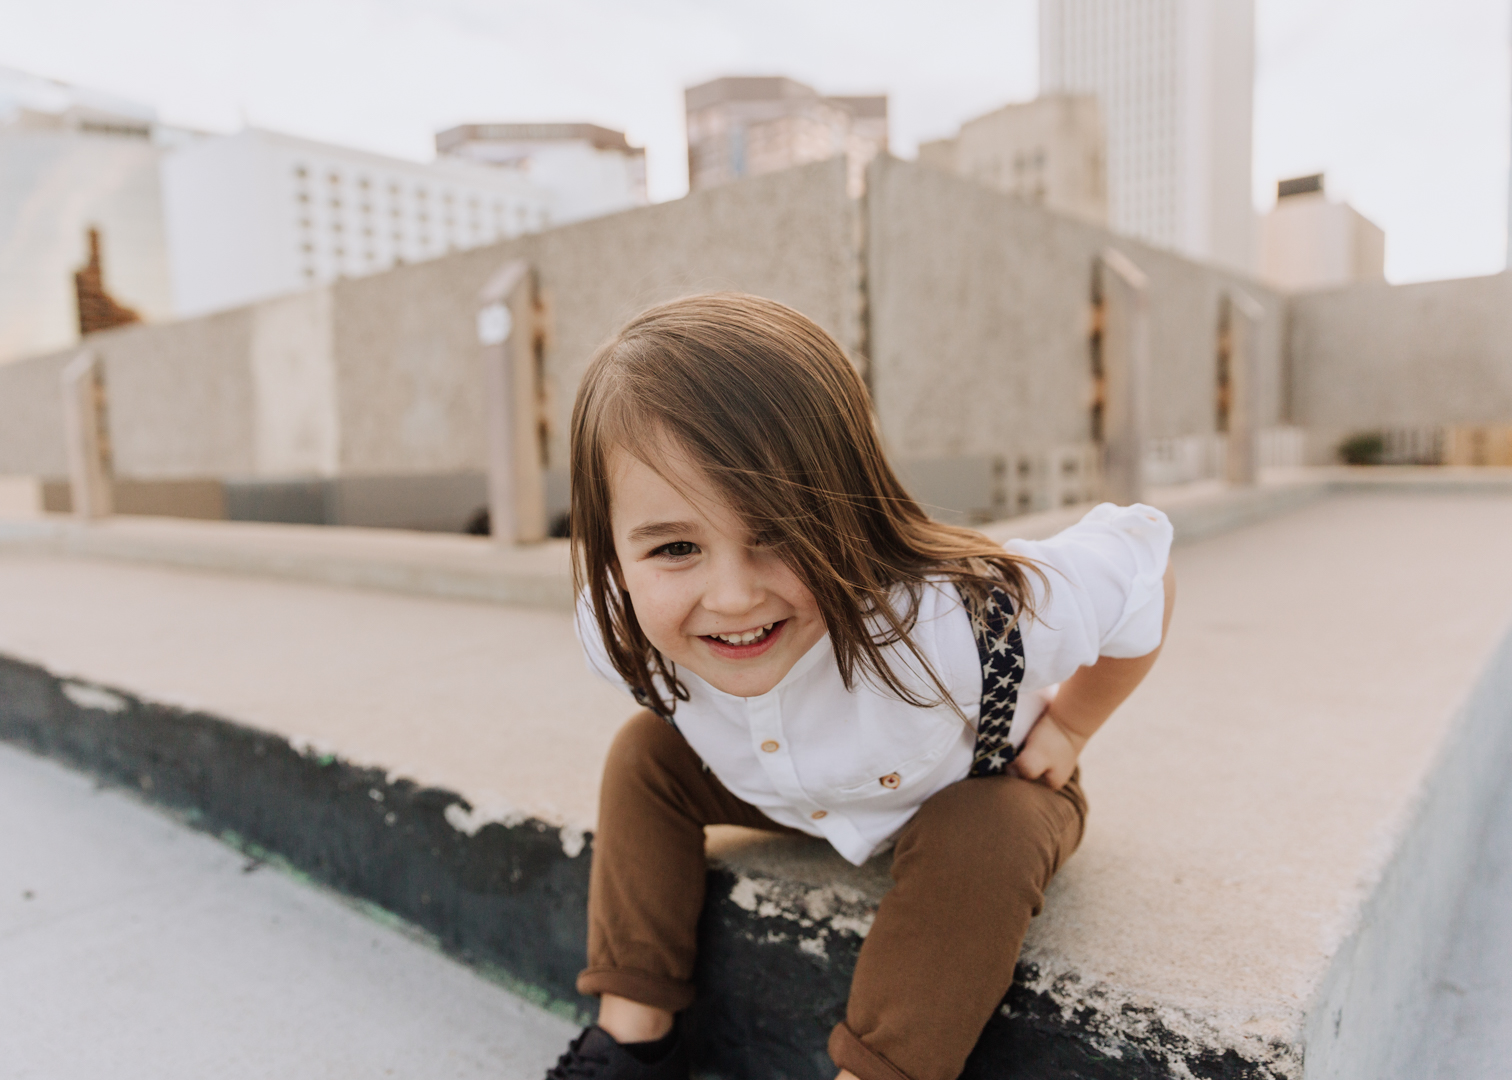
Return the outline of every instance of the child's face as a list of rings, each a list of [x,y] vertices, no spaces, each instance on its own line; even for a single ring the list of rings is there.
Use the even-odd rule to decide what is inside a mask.
[[[665,658],[694,673],[718,689],[744,698],[769,692],[826,633],[814,596],[775,552],[756,543],[742,520],[724,504],[706,476],[681,455],[669,449],[660,464],[676,485],[633,456],[619,451],[611,459],[611,522],[620,575],[643,632]]]

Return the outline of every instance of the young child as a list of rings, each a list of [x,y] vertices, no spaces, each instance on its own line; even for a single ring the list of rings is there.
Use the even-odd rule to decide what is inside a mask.
[[[1103,504],[1051,541],[1000,546],[973,531],[932,521],[904,489],[883,455],[864,386],[837,343],[807,318],[770,300],[724,293],[665,303],[633,320],[591,360],[572,417],[572,533],[581,635],[593,669],[631,692],[643,708],[616,736],[605,769],[590,884],[588,962],[577,988],[601,999],[599,1022],[576,1039],[549,1077],[615,1080],[686,1080],[689,1068],[674,1017],[694,1000],[695,931],[705,892],[704,826],[730,824],[821,837],[857,866],[891,845],[894,881],[859,952],[846,1015],[828,1044],[843,1079],[953,1080],[1009,986],[1022,940],[1051,877],[1081,841],[1087,809],[1076,771],[1081,748],[1152,667],[1171,611],[1170,525],[1158,510]]]

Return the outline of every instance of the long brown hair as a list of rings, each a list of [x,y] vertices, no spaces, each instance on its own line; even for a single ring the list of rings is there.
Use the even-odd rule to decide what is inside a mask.
[[[653,307],[631,321],[593,356],[575,400],[571,434],[571,530],[575,588],[587,595],[613,667],[654,709],[667,715],[687,696],[672,665],[648,642],[618,581],[611,521],[610,456],[618,448],[659,469],[655,456],[661,440],[669,439],[704,471],[729,505],[764,543],[773,546],[813,595],[827,629],[844,685],[852,689],[858,669],[904,701],[921,706],[953,701],[910,637],[925,579],[944,574],[977,609],[995,587],[1014,600],[1014,618],[1032,613],[1026,570],[1043,576],[1039,569],[974,531],[931,520],[904,488],[883,455],[864,385],[837,342],[811,320],[778,302],[742,294],[720,293],[690,297]],[[940,701],[923,700],[907,688],[886,660],[885,648],[900,644],[912,652],[940,694]],[[893,593],[901,584],[905,601],[898,609]]]

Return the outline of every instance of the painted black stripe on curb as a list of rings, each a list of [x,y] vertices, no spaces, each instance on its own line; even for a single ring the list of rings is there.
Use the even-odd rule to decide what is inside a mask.
[[[146,702],[128,693],[61,679],[41,668],[0,657],[0,738],[78,767],[178,812],[195,827],[272,853],[319,882],[377,905],[432,934],[443,948],[466,961],[501,968],[533,1000],[584,1015],[592,1004],[572,990],[587,936],[584,921],[589,859],[566,857],[557,829],[535,820],[511,828],[489,824],[470,837],[445,820],[446,807],[465,801],[453,793],[386,779],[381,770],[357,767],[329,755],[303,755],[282,738],[202,713]]]
[[[282,738],[210,715],[145,701],[130,693],[60,677],[38,666],[0,656],[0,738],[139,792],[195,826],[254,852],[267,852],[303,874],[397,916],[433,937],[439,947],[553,1011],[586,1018],[594,1003],[575,993],[574,982],[586,951],[586,902],[592,837],[575,857],[565,851],[559,829],[534,819],[510,826],[490,822],[470,836],[446,820],[446,809],[466,800],[325,755],[302,753]],[[698,1075],[725,1080],[831,1080],[835,1071],[825,1049],[830,1029],[840,1020],[861,939],[852,931],[749,911],[735,902],[738,873],[715,866],[700,927],[699,999],[687,1021]],[[1190,1075],[1207,1080],[1262,1080],[1272,1075],[1229,1053],[1193,1052],[1151,1018],[1144,1038],[1112,1047],[1089,1013],[1066,1014],[1048,997],[1024,989],[1035,973],[1022,965],[1004,1008],[990,1022],[963,1075],[966,1080],[1168,1080],[1178,1059]]]

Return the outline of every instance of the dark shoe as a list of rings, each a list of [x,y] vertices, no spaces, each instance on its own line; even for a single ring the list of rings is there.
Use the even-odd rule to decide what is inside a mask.
[[[606,1031],[595,1025],[585,1029],[574,1041],[547,1075],[546,1080],[689,1080],[689,1067],[683,1040],[676,1038],[671,1048],[655,1063],[644,1063],[614,1040]]]

